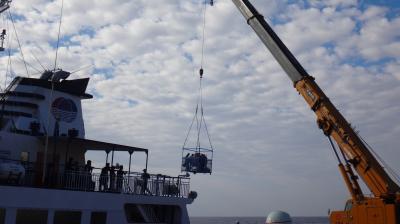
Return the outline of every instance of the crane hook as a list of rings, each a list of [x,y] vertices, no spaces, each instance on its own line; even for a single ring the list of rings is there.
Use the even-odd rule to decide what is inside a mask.
[[[200,68],[199,72],[200,76],[200,79],[202,79],[203,75],[203,68]]]

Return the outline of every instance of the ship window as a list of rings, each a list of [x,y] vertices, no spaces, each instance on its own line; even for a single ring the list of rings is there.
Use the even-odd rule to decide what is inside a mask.
[[[107,217],[107,213],[105,212],[92,212],[91,215],[91,222],[89,223],[94,224],[106,224]]]
[[[80,224],[81,222],[81,217],[82,213],[79,211],[55,211],[54,214],[54,224]]]
[[[5,224],[5,217],[6,209],[4,208],[0,208],[0,224]]]
[[[40,224],[47,224],[48,215],[48,211],[47,210],[29,209],[18,209],[17,212],[16,220],[16,224],[27,224],[31,223]]]
[[[144,218],[136,205],[132,204],[126,204],[125,207],[125,212],[127,220],[130,223],[145,223],[145,222]]]

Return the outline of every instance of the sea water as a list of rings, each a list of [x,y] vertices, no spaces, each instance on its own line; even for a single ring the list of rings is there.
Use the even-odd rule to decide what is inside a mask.
[[[191,224],[235,224],[238,222],[241,224],[265,224],[266,217],[192,217],[189,219],[191,220]],[[328,224],[330,220],[326,217],[293,217],[292,219],[292,223],[295,224]]]

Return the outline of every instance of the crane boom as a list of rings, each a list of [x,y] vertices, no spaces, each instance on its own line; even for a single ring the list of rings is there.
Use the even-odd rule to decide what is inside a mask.
[[[365,199],[357,182],[357,178],[353,173],[352,166],[376,198],[373,199],[378,199],[385,205],[390,204],[396,211],[396,218],[392,220],[399,219],[400,189],[399,185],[395,183],[382,166],[372,154],[362,140],[356,133],[351,126],[331,102],[314,80],[306,71],[265,20],[248,0],[232,0],[250,25],[281,66],[286,73],[293,82],[294,86],[303,97],[317,116],[317,124],[328,137],[334,139],[342,153],[347,165],[340,164],[339,168],[349,189],[354,201],[360,204]],[[392,217],[392,211],[385,215]]]
[[[303,79],[304,77],[309,76],[305,69],[301,65],[290,51],[266,22],[261,14],[259,14],[252,4],[248,1],[233,0],[234,3],[243,15],[247,21],[247,22],[253,29],[281,66],[292,81],[295,83]]]

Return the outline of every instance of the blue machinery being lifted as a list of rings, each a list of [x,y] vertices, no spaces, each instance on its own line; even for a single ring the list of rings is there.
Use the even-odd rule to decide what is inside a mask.
[[[203,26],[202,41],[201,60],[201,64],[199,72],[199,93],[196,107],[195,112],[183,145],[182,150],[182,159],[181,172],[192,173],[207,173],[211,174],[212,170],[213,148],[207,126],[204,116],[203,104],[202,85],[202,81],[204,72],[203,68],[204,54],[205,24],[206,18],[206,7],[208,3],[208,0],[205,0],[203,10]],[[196,123],[196,141],[195,146],[187,146],[188,142],[194,123]],[[201,143],[201,135],[203,129],[208,139],[209,146],[208,148],[204,147]],[[210,0],[209,3],[213,7],[214,1],[213,0]]]
[[[204,116],[202,93],[202,86],[203,70],[201,67],[200,71],[199,94],[198,101],[196,107],[194,116],[191,123],[183,145],[182,150],[182,163],[181,170],[182,172],[201,173],[207,173],[212,174],[213,147],[211,141],[206,122]],[[196,123],[196,142],[194,147],[187,146],[190,134],[193,127],[194,123]],[[205,147],[201,145],[201,135],[203,128],[207,136],[209,144],[209,148],[205,148]]]

